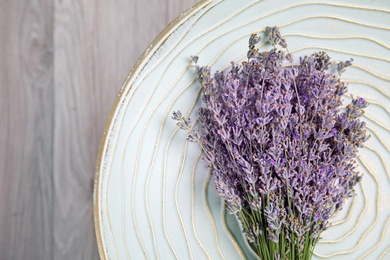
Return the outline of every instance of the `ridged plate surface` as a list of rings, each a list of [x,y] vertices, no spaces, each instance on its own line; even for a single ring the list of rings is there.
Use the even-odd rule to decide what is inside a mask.
[[[359,1],[296,1],[278,0],[268,1],[217,0],[201,2],[181,16],[162,33],[141,58],[122,88],[105,131],[98,160],[95,190],[95,221],[101,259],[253,259],[253,254],[247,248],[234,218],[225,215],[224,207],[213,188],[212,179],[197,144],[185,142],[186,133],[178,130],[171,116],[172,111],[178,109],[196,119],[197,109],[201,104],[199,99],[200,87],[196,80],[194,69],[189,66],[189,55],[198,55],[200,65],[211,65],[214,70],[227,69],[231,61],[239,62],[246,57],[248,35],[254,32],[260,33],[267,26],[278,25],[295,57],[321,50],[327,51],[334,60],[346,60],[352,57],[356,62],[343,76],[343,80],[350,83],[348,95],[363,96],[371,103],[364,117],[372,136],[360,153],[359,162],[363,180],[357,187],[355,195],[338,215],[333,217],[333,227],[325,232],[315,251],[315,259],[390,259],[389,224],[390,206],[390,2],[385,0]],[[345,96],[345,102],[349,102],[351,97]]]

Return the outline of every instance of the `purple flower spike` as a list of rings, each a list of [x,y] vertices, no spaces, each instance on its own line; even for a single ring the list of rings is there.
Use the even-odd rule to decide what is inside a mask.
[[[341,113],[342,97],[347,92],[347,84],[340,81],[340,76],[352,63],[353,59],[336,64],[337,75],[331,73],[332,61],[326,52],[319,52],[300,58],[297,66],[293,66],[293,57],[287,50],[287,44],[277,27],[267,27],[265,31],[266,41],[272,45],[270,50],[262,52],[255,45],[262,39],[253,33],[249,40],[248,60],[240,65],[233,63],[230,72],[216,72],[213,77],[209,66],[195,66],[203,93],[202,98],[204,105],[199,111],[199,129],[179,111],[172,113],[180,128],[189,131],[188,140],[199,143],[204,153],[205,158],[215,177],[215,188],[226,204],[229,212],[236,215],[241,224],[242,229],[249,243],[261,259],[310,259],[314,247],[320,235],[329,225],[329,218],[344,205],[346,199],[353,195],[354,187],[362,178],[356,168],[357,164],[355,160],[358,150],[369,137],[366,133],[365,123],[359,120],[368,104],[362,97],[355,98]],[[195,55],[191,60],[195,63],[199,60]]]

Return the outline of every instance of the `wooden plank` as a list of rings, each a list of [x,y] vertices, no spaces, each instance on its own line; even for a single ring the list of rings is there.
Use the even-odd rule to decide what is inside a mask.
[[[52,259],[52,205],[53,201],[52,172],[53,80],[53,41],[52,2],[48,0],[34,0],[30,1],[1,1],[0,10],[0,123],[0,246],[0,259]]]
[[[98,258],[93,222],[92,194],[95,164],[99,144],[104,126],[115,98],[130,69],[142,52],[164,27],[180,13],[196,2],[195,0],[174,0],[100,1],[67,1],[55,0],[54,22],[55,26],[54,40],[55,52],[55,95],[54,158],[54,188],[55,192],[54,215],[54,234],[55,244],[54,253],[55,259],[94,259]]]
[[[96,124],[98,116],[96,109],[98,105],[97,97],[100,86],[95,76],[97,72],[98,43],[95,35],[99,29],[95,27],[99,18],[97,14],[97,5],[91,2],[73,0],[75,1],[55,1],[54,16],[55,32],[54,30],[55,65],[54,74],[55,82],[54,109],[55,113],[54,136],[54,189],[55,193],[54,212],[54,259],[98,259],[98,254],[94,234],[92,210],[93,170],[95,153],[98,141],[98,129]]]

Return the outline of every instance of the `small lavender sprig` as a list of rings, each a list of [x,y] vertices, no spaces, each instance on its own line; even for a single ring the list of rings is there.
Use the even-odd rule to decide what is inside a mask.
[[[348,197],[352,196],[356,184],[362,179],[357,169],[355,160],[359,148],[369,137],[366,133],[365,124],[360,118],[368,104],[362,97],[354,98],[344,111],[341,111],[342,97],[347,92],[347,85],[340,80],[341,75],[353,60],[338,63],[336,76],[328,71],[331,67],[330,57],[324,51],[300,58],[298,65],[293,66],[293,58],[287,47],[287,42],[281,35],[277,27],[266,27],[265,32],[272,49],[262,52],[255,46],[262,38],[254,33],[249,39],[248,60],[240,65],[232,63],[232,68],[226,75],[222,72],[216,72],[212,78],[210,66],[197,66],[198,57],[192,57],[203,92],[202,99],[204,106],[199,111],[200,128],[194,128],[192,122],[178,111],[172,115],[180,128],[189,131],[188,140],[199,143],[215,177],[215,188],[228,207],[229,212],[237,216],[247,240],[261,259],[310,259],[315,245],[319,239],[321,232],[329,227],[329,219],[335,212],[340,210]]]

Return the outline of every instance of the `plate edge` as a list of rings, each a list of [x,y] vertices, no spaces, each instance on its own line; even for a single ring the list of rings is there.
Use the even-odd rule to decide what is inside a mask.
[[[96,238],[100,259],[108,259],[105,248],[103,244],[101,229],[101,217],[100,196],[100,179],[101,175],[100,172],[102,161],[107,149],[107,145],[114,120],[115,115],[119,105],[131,88],[131,84],[137,73],[146,65],[148,61],[158,48],[162,46],[170,35],[182,24],[184,23],[187,18],[192,16],[193,14],[212,2],[212,0],[202,0],[184,11],[165,27],[141,55],[129,73],[118,94],[112,107],[108,118],[105,125],[99,148],[95,171],[93,196],[94,226]]]

